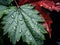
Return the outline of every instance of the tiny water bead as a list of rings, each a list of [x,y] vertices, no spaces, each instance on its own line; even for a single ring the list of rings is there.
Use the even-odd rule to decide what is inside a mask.
[[[60,6],[60,2],[57,2],[56,5],[59,6]]]
[[[22,21],[22,19],[19,19],[19,21]]]
[[[10,16],[13,18],[15,16]]]
[[[23,31],[21,30],[18,32],[21,33]]]
[[[18,39],[17,42],[19,41]]]
[[[32,40],[32,38],[29,39]]]
[[[12,27],[15,29],[16,29],[16,27]]]
[[[14,19],[15,18],[12,14],[11,18]]]
[[[31,28],[34,29],[34,27]]]

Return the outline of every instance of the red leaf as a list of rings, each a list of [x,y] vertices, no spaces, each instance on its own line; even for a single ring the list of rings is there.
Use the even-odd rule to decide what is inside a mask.
[[[41,0],[18,0],[18,4],[21,5],[28,3],[30,3],[39,1]]]
[[[53,1],[41,1],[39,4],[40,6],[50,10],[50,11],[55,10],[55,11],[60,11],[60,2],[56,2],[56,1],[58,1],[58,0],[53,0]],[[56,2],[56,3],[55,2]]]
[[[60,0],[23,0],[25,1],[21,0],[18,0],[18,4],[21,5],[28,3],[38,2],[40,6],[41,6],[51,11],[53,10],[58,11],[60,11]]]

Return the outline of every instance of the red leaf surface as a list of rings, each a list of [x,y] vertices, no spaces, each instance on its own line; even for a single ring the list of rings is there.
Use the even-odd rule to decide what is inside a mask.
[[[60,12],[60,4],[59,0],[54,0],[50,1],[42,1],[38,4],[41,4],[39,5],[45,8],[50,10],[50,11],[54,10],[58,12],[59,10]]]
[[[36,9],[40,12],[42,16],[45,20],[44,24],[43,22],[44,27],[45,25],[48,32],[50,37],[51,37],[51,26],[50,26],[52,22],[52,21],[49,15],[50,15],[48,11],[42,9],[41,7],[43,7],[51,11],[53,10],[60,11],[60,2],[59,4],[60,1],[58,0],[18,0],[18,5],[20,5],[20,6],[27,3],[31,3],[34,7],[35,6]]]
[[[21,5],[28,3],[38,2],[40,6],[50,10],[50,11],[55,10],[56,11],[60,11],[60,0],[23,0],[25,1],[22,0],[18,0],[18,4]]]

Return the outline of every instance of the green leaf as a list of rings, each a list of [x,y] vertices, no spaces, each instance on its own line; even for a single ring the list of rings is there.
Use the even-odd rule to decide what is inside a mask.
[[[2,17],[5,12],[5,10],[8,8],[6,6],[0,5],[0,19]]]
[[[7,5],[8,5],[14,0],[0,0],[0,4]]]
[[[17,41],[18,42],[22,36],[23,41],[28,43],[28,45],[42,45],[44,40],[45,40],[44,33],[47,33],[44,26],[43,27],[41,22],[44,22],[44,20],[37,10],[35,10],[33,6],[29,4],[27,4],[22,6],[18,9],[15,7],[10,7],[12,8],[8,9],[7,14],[8,15],[3,18],[3,22],[2,23],[6,25],[3,27],[4,31],[4,34],[8,33],[8,37],[10,38],[10,42],[11,40],[14,45],[15,45]]]

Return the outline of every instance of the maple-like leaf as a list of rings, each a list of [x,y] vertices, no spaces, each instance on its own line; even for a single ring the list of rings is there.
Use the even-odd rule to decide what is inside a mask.
[[[3,22],[2,23],[6,25],[3,27],[4,31],[4,34],[8,33],[8,37],[9,37],[11,42],[15,45],[17,41],[18,42],[19,41],[22,36],[22,38],[25,43],[26,41],[28,45],[42,45],[44,40],[45,40],[44,34],[48,32],[46,31],[44,26],[41,24],[46,20],[44,20],[37,10],[35,10],[33,6],[30,4],[25,4],[27,5],[23,5],[18,9],[15,7],[11,7],[8,9],[6,14],[8,14],[3,18]]]

